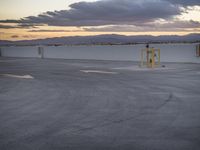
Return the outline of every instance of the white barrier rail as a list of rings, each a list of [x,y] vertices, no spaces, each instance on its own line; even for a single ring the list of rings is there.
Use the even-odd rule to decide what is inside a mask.
[[[1,49],[0,53],[2,57],[22,57],[45,58],[50,58],[73,59],[84,59],[105,60],[109,60],[140,61],[141,49],[145,48],[145,44],[139,44],[135,45],[102,45],[80,46],[42,46],[44,47],[33,46],[1,47],[0,49]],[[198,44],[151,44],[150,47],[159,48],[161,51],[161,62],[183,62],[196,63],[200,63],[200,57],[196,57],[196,45]]]

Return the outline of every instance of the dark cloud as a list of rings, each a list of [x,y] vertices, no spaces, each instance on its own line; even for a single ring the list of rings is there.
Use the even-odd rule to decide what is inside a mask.
[[[191,6],[200,5],[200,0],[165,0],[173,4],[176,4],[186,6]]]
[[[27,32],[80,32],[84,30],[82,30],[30,30]]]
[[[19,36],[18,35],[15,35],[11,36],[11,38],[19,38]]]
[[[20,20],[4,20],[0,22],[7,22],[25,24],[47,24],[53,26],[93,26],[106,25],[129,24],[140,24],[153,21],[160,18],[164,19],[168,19],[176,15],[181,14],[181,10],[178,6],[174,5],[168,1],[164,0],[100,0],[102,1],[90,2],[83,2],[75,3],[69,6],[71,8],[68,10],[64,10],[44,13],[37,16],[31,16],[24,18]]]
[[[25,35],[21,36],[17,35],[12,35],[11,38],[17,38],[21,37],[26,38],[35,38],[37,36],[31,35]]]
[[[8,29],[17,28],[15,26],[5,25],[0,24],[0,29]]]
[[[18,20],[0,20],[0,23],[17,23],[17,26],[5,26],[1,25],[0,28],[35,28],[42,25],[57,26],[78,26],[76,27],[85,26],[95,26],[112,25],[112,26],[101,28],[92,27],[94,28],[85,28],[86,31],[114,31],[116,30],[125,32],[129,30],[134,31],[139,31],[160,30],[162,29],[167,30],[188,28],[199,28],[199,22],[187,21],[173,20],[173,17],[180,15],[184,11],[185,13],[187,6],[200,5],[200,0],[99,0],[101,1],[89,2],[80,2],[69,5],[70,9],[69,10],[53,11],[55,12],[49,11],[44,13],[37,16],[31,16]],[[76,30],[31,30],[28,32],[76,32]],[[154,22],[159,19],[168,20],[169,23],[161,24],[158,22]],[[128,27],[127,29],[124,27]]]
[[[200,22],[191,20],[189,21],[184,21],[176,20],[178,21],[174,21],[170,23],[160,24],[157,25],[157,27],[164,28],[170,28],[168,29],[173,28],[185,29],[189,28],[187,29],[192,28],[200,28]]]
[[[37,36],[33,35],[24,35],[21,37],[26,38],[35,38]]]
[[[141,26],[129,25],[115,25],[100,27],[88,27],[82,28],[86,31],[91,32],[143,32],[160,31],[192,31],[187,29],[192,29],[193,31],[193,28],[200,28],[200,22],[192,21],[193,20],[188,21],[184,21],[176,20],[172,22],[161,23],[163,24],[155,23],[157,22],[145,24]]]
[[[18,26],[18,28],[28,28],[26,29],[33,28],[37,28],[37,26],[43,26],[43,24],[39,24],[29,23],[19,23]]]
[[[23,19],[19,20],[12,20],[6,19],[8,20],[0,20],[1,23],[20,23],[22,20]]]
[[[8,25],[0,24],[0,29],[7,29],[20,28],[26,29],[33,28],[38,28],[34,25],[36,24],[21,23],[16,24],[18,25]],[[2,22],[1,21],[1,23],[2,23]],[[4,22],[3,21],[3,23],[4,23]],[[8,22],[7,21],[7,23],[8,23]]]

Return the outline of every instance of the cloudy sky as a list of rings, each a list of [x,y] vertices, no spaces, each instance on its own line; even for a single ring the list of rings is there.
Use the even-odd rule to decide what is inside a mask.
[[[138,35],[182,35],[192,33],[200,33],[200,0],[58,0],[54,1],[46,0],[0,0],[0,40],[12,40],[33,39],[66,36],[77,36],[107,34]]]

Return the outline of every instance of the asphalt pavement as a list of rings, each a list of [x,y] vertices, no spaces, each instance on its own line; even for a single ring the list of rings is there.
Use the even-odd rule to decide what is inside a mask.
[[[138,63],[129,61],[72,60],[52,59],[12,58],[0,58],[0,150],[200,150],[200,64],[174,63],[162,63],[167,67],[163,68],[154,69],[138,68]]]

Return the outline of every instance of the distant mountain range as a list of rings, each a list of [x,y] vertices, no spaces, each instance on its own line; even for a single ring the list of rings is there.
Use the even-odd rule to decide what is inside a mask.
[[[43,39],[31,40],[14,41],[10,41],[0,40],[0,46],[9,46],[20,45],[18,46],[25,45],[53,45],[57,46],[62,45],[113,45],[111,44],[116,45],[120,44],[125,45],[131,44],[146,43],[181,43],[179,42],[189,43],[200,42],[200,34],[190,34],[182,36],[173,35],[155,36],[148,35],[132,36],[128,36],[112,34],[110,35],[106,35],[86,36],[82,36],[64,37],[60,37]]]

